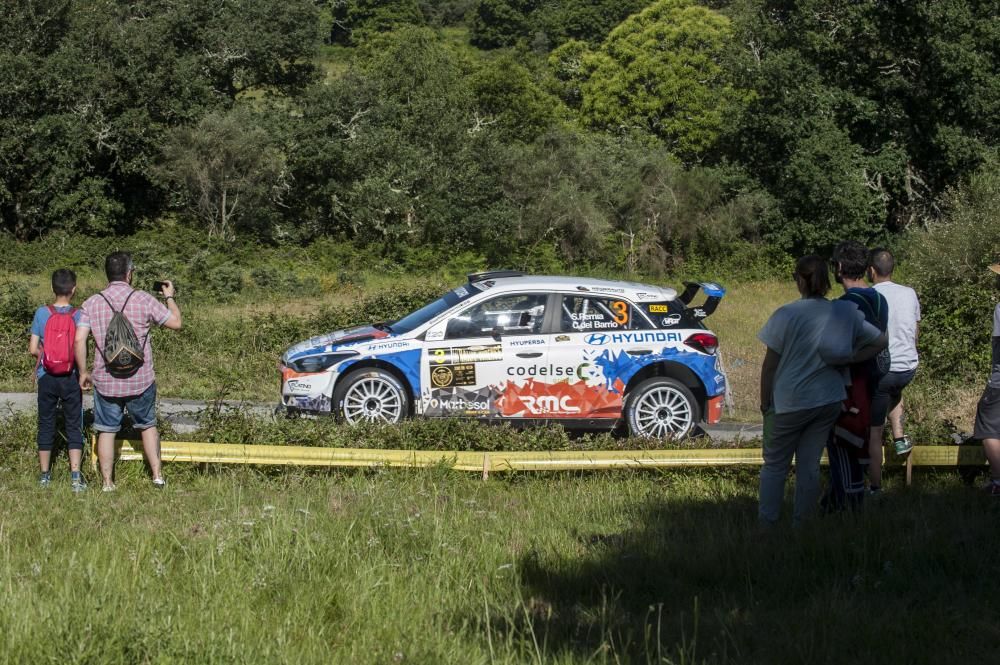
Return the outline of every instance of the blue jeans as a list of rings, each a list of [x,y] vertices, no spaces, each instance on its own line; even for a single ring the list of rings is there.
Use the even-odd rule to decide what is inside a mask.
[[[830,404],[788,413],[776,414],[770,411],[764,417],[763,465],[760,472],[759,520],[764,523],[774,523],[778,521],[783,501],[785,481],[794,455],[796,468],[796,480],[793,521],[799,523],[815,514],[820,493],[820,459],[835,422],[841,411],[841,401]]]
[[[156,423],[155,405],[156,401],[156,386],[155,382],[140,395],[123,397],[106,397],[94,390],[94,430],[105,433],[117,433],[121,428],[125,410],[131,419],[134,429],[141,431],[154,427]]]

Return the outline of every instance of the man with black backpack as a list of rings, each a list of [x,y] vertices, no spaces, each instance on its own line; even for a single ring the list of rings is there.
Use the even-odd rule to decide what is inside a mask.
[[[56,427],[56,407],[61,402],[64,416],[67,447],[71,471],[71,489],[79,493],[87,488],[81,472],[83,442],[82,433],[82,399],[74,352],[74,340],[82,312],[70,304],[76,290],[76,277],[72,270],[61,268],[52,273],[51,285],[55,297],[53,304],[39,307],[34,316],[29,341],[29,353],[37,358],[36,368],[38,425],[37,442],[40,467],[40,486],[45,489],[51,483],[50,467]]]
[[[151,470],[154,487],[163,488],[165,484],[161,469],[159,432],[156,427],[156,388],[152,352],[148,338],[151,326],[156,325],[178,331],[183,323],[175,300],[173,283],[164,280],[161,293],[166,302],[165,306],[149,293],[131,288],[134,266],[128,253],[116,252],[106,257],[105,270],[109,283],[106,289],[84,301],[75,341],[76,364],[81,368],[80,386],[84,389],[94,386],[94,428],[98,433],[98,456],[103,482],[102,491],[113,491],[114,436],[121,428],[124,412],[128,412],[134,428],[140,431],[146,458]],[[94,335],[96,351],[92,376],[85,371],[87,359],[87,340],[90,333]]]

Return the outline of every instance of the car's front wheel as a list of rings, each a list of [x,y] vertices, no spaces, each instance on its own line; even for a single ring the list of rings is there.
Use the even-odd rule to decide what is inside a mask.
[[[399,423],[409,412],[409,399],[402,383],[392,374],[384,370],[376,368],[365,368],[353,372],[344,378],[336,388],[333,395],[333,402],[336,415],[349,424],[364,422]]]
[[[634,436],[661,438],[678,438],[689,434],[698,420],[698,407],[694,396],[689,388],[675,379],[663,377],[652,377],[641,382],[630,391],[626,402],[625,413],[629,431]]]

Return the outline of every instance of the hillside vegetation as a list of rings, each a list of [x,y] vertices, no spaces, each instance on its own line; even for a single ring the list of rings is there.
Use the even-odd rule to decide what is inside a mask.
[[[894,247],[923,289],[928,316],[945,334],[927,337],[940,367],[965,380],[985,370],[981,347],[993,301],[981,272],[1000,250],[992,230],[967,249],[931,238],[958,236],[952,222],[995,230],[1000,73],[998,1],[882,3],[837,1],[555,0],[254,0],[197,2],[73,0],[13,0],[0,18],[0,269],[11,275],[42,275],[81,256],[73,247],[92,248],[86,264],[97,268],[104,247],[142,248],[152,233],[176,256],[187,252],[188,288],[226,293],[238,272],[251,272],[253,249],[318,256],[331,248],[339,261],[427,273],[449,266],[511,267],[537,271],[638,276],[663,282],[679,275],[733,275],[742,281],[786,275],[789,255],[826,251],[843,237]],[[957,313],[933,290],[945,275],[932,265],[935,255],[969,270],[949,276],[967,297]],[[294,283],[262,266],[252,279],[270,289],[305,295],[318,284]],[[215,261],[218,243],[237,242],[233,261]],[[964,336],[976,340],[971,356],[953,341]],[[144,269],[169,267],[150,250]]]

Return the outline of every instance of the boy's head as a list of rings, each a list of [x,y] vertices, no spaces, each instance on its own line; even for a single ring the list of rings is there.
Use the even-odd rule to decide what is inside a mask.
[[[105,262],[105,270],[108,281],[128,281],[129,275],[133,272],[134,268],[130,255],[125,252],[116,252],[107,256]]]
[[[869,253],[867,248],[857,241],[847,240],[838,244],[834,250],[832,258],[836,275],[839,281],[844,278],[854,280],[862,280],[869,266]]]
[[[58,297],[72,297],[76,286],[76,275],[71,269],[62,268],[53,272],[51,281],[53,293]]]

